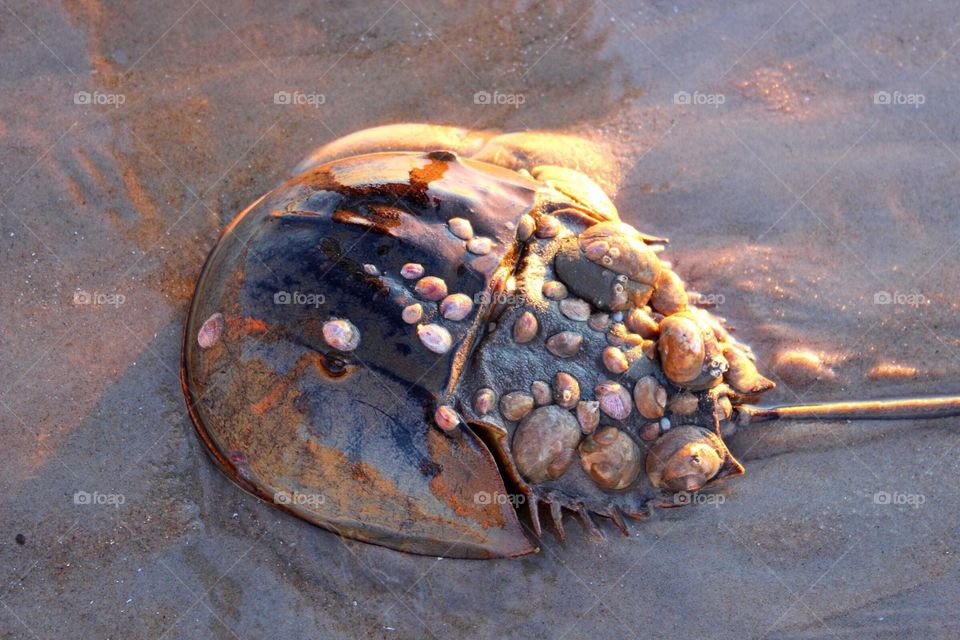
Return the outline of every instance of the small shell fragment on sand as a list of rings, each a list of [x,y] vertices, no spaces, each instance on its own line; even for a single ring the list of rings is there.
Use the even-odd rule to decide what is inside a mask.
[[[824,362],[820,355],[812,351],[804,349],[785,349],[776,352],[770,364],[771,369],[779,378],[792,387],[799,387],[808,386],[820,381],[830,381],[836,379],[836,372]]]

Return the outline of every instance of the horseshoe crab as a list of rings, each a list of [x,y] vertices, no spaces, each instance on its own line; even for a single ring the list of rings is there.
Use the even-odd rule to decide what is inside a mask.
[[[720,318],[693,303],[682,280],[660,256],[665,241],[626,224],[596,180],[605,163],[599,150],[581,139],[542,134],[488,134],[431,125],[396,125],[355,133],[322,148],[296,168],[295,176],[249,206],[227,226],[202,270],[186,323],[182,361],[182,385],[197,432],[216,463],[241,487],[291,513],[345,536],[415,553],[455,557],[513,557],[537,551],[543,505],[562,539],[564,509],[578,513],[589,533],[603,536],[593,517],[609,518],[626,534],[626,518],[644,520],[655,506],[677,506],[670,494],[692,492],[744,471],[723,441],[735,427],[775,418],[851,419],[940,416],[960,413],[960,397],[762,408],[749,404],[775,385],[758,371],[751,349],[734,338]],[[519,517],[527,512],[529,535]]]

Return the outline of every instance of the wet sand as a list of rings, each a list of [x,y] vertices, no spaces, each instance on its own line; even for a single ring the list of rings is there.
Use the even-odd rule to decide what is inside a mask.
[[[404,0],[349,7],[338,3],[121,3],[10,4],[0,10],[0,268],[0,380],[0,638],[518,637],[952,638],[960,634],[957,515],[960,507],[957,421],[773,426],[737,434],[731,446],[748,471],[722,488],[720,501],[661,514],[624,538],[607,526],[607,544],[591,543],[571,520],[566,544],[546,533],[540,555],[513,561],[468,562],[411,556],[340,539],[243,494],[212,467],[193,433],[177,379],[180,331],[195,276],[220,230],[241,208],[277,184],[314,147],[361,128],[405,120],[504,130],[549,129],[582,135],[608,147],[615,161],[602,178],[627,222],[672,239],[669,257],[690,285],[713,299],[779,386],[769,403],[959,392],[960,140],[956,125],[960,10],[946,2],[854,2],[626,3],[424,3]],[[78,492],[90,493],[93,504],[75,504]]]

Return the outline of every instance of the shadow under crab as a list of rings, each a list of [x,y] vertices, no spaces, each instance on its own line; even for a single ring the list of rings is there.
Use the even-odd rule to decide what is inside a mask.
[[[757,371],[750,349],[733,338],[720,318],[693,304],[681,278],[659,256],[665,241],[621,222],[615,206],[592,179],[574,167],[602,166],[603,153],[582,140],[539,134],[499,136],[436,126],[400,125],[361,132],[327,145],[298,167],[298,175],[254,203],[230,223],[208,259],[198,283],[185,329],[182,379],[187,402],[199,435],[220,467],[245,490],[341,535],[411,552],[454,557],[516,556],[535,552],[543,504],[562,537],[562,510],[576,511],[591,534],[601,535],[593,516],[609,518],[626,533],[626,518],[645,519],[654,507],[684,504],[668,497],[744,472],[723,443],[724,434],[751,421],[774,418],[910,417],[955,414],[960,400],[951,398],[762,409],[748,404],[774,385]],[[523,494],[534,537],[527,535],[512,503]]]

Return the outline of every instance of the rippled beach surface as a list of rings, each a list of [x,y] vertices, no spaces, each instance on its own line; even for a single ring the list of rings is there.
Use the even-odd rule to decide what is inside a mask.
[[[958,636],[958,420],[778,425],[740,432],[730,445],[748,469],[706,503],[662,513],[624,538],[606,522],[607,543],[593,543],[571,519],[565,544],[547,531],[539,555],[511,561],[458,561],[412,556],[338,538],[242,493],[213,467],[193,433],[179,383],[180,331],[197,273],[220,231],[239,210],[284,180],[310,150],[361,128],[397,122],[444,123],[481,131],[547,130],[582,136],[604,149],[608,160],[590,167],[630,224],[671,239],[666,259],[754,349],[764,372],[779,383],[770,403],[960,393],[960,134],[957,129],[960,9],[950,2],[521,2],[217,3],[207,0],[107,3],[84,0],[59,3],[4,2],[0,10],[0,375],[0,638],[520,637],[953,638]]]

